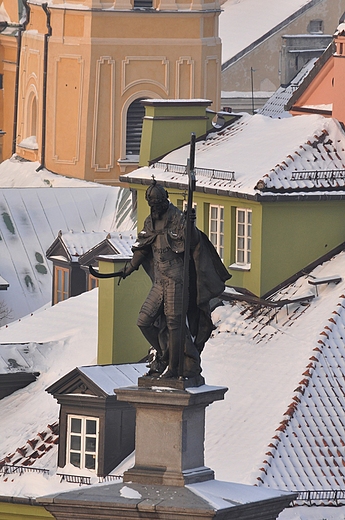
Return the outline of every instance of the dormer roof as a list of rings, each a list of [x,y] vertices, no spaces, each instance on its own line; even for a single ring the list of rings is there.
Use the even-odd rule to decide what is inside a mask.
[[[116,256],[117,259],[122,259],[127,260],[132,257],[132,250],[131,248],[136,239],[136,233],[130,232],[113,232],[107,234],[106,238],[97,244],[84,254],[80,256],[78,260],[80,264],[85,266],[96,263],[96,258],[100,256],[109,255]]]
[[[134,233],[129,231],[121,232],[114,232],[110,233],[105,231],[99,232],[77,232],[69,231],[67,232],[59,231],[58,235],[46,252],[46,257],[51,260],[55,258],[64,259],[68,262],[78,262],[83,265],[88,265],[97,256],[107,254],[124,256],[125,257],[132,256],[131,247],[135,240]]]
[[[116,389],[134,385],[136,385],[139,377],[143,375],[148,371],[145,363],[138,363],[136,364],[110,365],[98,365],[77,367],[47,388],[46,391],[56,397],[63,395],[79,394],[96,396],[101,397],[116,396]]]

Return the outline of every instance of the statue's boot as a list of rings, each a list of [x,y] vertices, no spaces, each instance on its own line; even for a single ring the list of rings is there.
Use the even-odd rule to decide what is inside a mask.
[[[157,351],[158,355],[162,355],[161,349],[158,338],[159,330],[158,328],[152,325],[148,326],[143,326],[139,325],[139,327],[141,331],[145,338],[153,348]]]
[[[166,371],[162,374],[162,378],[178,378],[179,356],[179,350],[181,333],[180,328],[174,328],[169,330],[169,343],[168,347],[169,351],[169,363]]]

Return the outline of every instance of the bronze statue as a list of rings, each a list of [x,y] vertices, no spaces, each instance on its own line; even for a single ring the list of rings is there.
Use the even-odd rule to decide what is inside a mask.
[[[149,353],[149,371],[148,375],[161,378],[195,378],[201,373],[200,355],[214,327],[212,322],[209,301],[224,291],[224,283],[230,276],[213,246],[204,233],[195,227],[195,213],[191,212],[189,273],[187,318],[185,327],[182,319],[183,313],[184,283],[183,272],[185,249],[185,238],[187,223],[186,214],[182,212],[169,201],[167,191],[154,180],[146,192],[146,199],[151,211],[145,221],[144,226],[132,248],[133,257],[120,274],[124,279],[142,264],[152,281],[152,287],[140,311],[137,324],[151,346]]]
[[[195,227],[195,213],[192,202],[193,193],[196,183],[194,171],[195,149],[196,138],[194,132],[191,136],[190,157],[187,164],[187,171],[189,180],[187,208],[186,212],[182,212],[169,201],[167,191],[153,179],[146,192],[146,199],[150,208],[150,214],[144,222],[144,226],[132,248],[133,258],[121,271],[109,274],[98,273],[90,266],[91,275],[101,278],[118,277],[125,278],[142,265],[152,280],[152,287],[139,313],[137,324],[151,346],[149,353],[149,370],[148,375],[154,378],[167,379],[171,378],[188,379],[197,386],[202,384],[200,355],[214,328],[211,318],[210,300],[218,296],[224,291],[225,281],[231,277],[207,236]]]

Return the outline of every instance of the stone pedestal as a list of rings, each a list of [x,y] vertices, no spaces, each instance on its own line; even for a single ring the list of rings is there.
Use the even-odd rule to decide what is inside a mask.
[[[194,387],[183,390],[166,387],[131,387],[116,390],[117,400],[130,402],[136,409],[136,435],[135,466],[124,474],[124,482],[136,482],[141,484],[156,485],[180,486],[214,479],[214,473],[211,469],[204,466],[205,407],[215,401],[223,399],[227,388],[203,385],[199,387]]]
[[[267,489],[261,487],[220,482],[214,479],[213,471],[204,466],[204,440],[205,408],[214,401],[223,399],[227,388],[221,387],[212,387],[205,385],[187,388],[189,381],[171,381],[177,388],[167,388],[167,380],[152,382],[154,384],[166,385],[147,387],[147,378],[141,387],[139,378],[139,386],[116,390],[117,399],[135,405],[137,415],[136,424],[136,443],[135,466],[124,474],[124,482],[98,486],[88,486],[68,492],[61,492],[38,499],[36,503],[43,505],[58,520],[124,520],[139,520],[144,518],[148,520],[207,520],[276,520],[280,512],[295,498],[296,494]]]

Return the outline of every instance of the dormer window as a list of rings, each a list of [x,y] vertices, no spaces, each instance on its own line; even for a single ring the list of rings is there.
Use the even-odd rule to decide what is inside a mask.
[[[311,34],[323,34],[324,30],[324,25],[323,20],[311,20],[309,23],[308,32]]]
[[[69,298],[69,283],[70,273],[69,269],[59,266],[55,266],[54,273],[54,285],[53,304],[63,301]]]
[[[93,289],[98,287],[99,285],[99,279],[95,278],[95,277],[88,273],[87,284],[88,282],[87,290],[89,291]]]
[[[55,397],[60,405],[58,468],[65,468],[64,473],[73,473],[75,467],[79,475],[84,470],[90,470],[99,476],[107,475],[134,450],[135,434],[135,410],[131,404],[117,401],[115,388],[131,386],[137,383],[138,377],[142,376],[147,370],[145,363],[128,365],[111,365],[83,367],[76,368],[49,387],[47,391]]]

